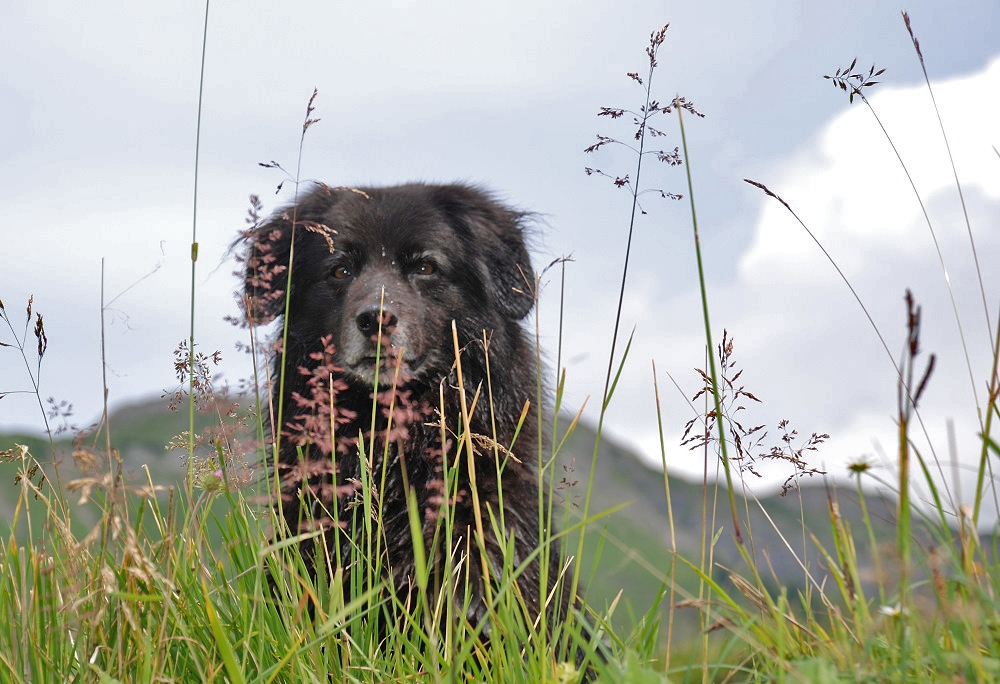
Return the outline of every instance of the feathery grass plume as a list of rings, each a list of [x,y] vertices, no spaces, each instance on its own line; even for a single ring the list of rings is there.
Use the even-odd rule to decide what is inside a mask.
[[[266,324],[278,317],[276,304],[284,295],[286,284],[277,279],[287,272],[287,266],[278,262],[279,258],[274,252],[274,246],[284,237],[281,230],[272,231],[265,239],[253,240],[261,220],[262,203],[257,195],[251,194],[249,198],[250,206],[245,222],[247,226],[239,236],[237,243],[252,244],[252,249],[245,253],[237,252],[234,256],[239,269],[233,273],[238,277],[248,279],[252,292],[242,291],[236,296],[242,316],[227,316],[226,320],[240,327],[252,329],[257,326]],[[268,352],[265,346],[251,345],[246,351]]]
[[[633,152],[636,158],[634,176],[612,174],[593,167],[585,167],[585,174],[608,177],[616,187],[627,189],[632,199],[632,205],[623,264],[618,306],[617,307],[603,401],[606,407],[615,360],[615,350],[618,336],[636,216],[636,212],[646,213],[639,204],[639,197],[646,193],[655,193],[664,198],[681,199],[682,195],[655,188],[644,188],[640,182],[644,158],[653,154],[658,161],[677,166],[683,163],[678,146],[671,151],[646,149],[647,138],[662,138],[668,134],[652,125],[655,116],[672,113],[675,109],[684,109],[700,117],[705,116],[694,108],[693,104],[682,97],[677,97],[665,106],[652,97],[653,76],[658,65],[657,53],[664,42],[669,23],[657,31],[652,32],[646,51],[648,62],[648,69],[645,80],[635,72],[630,72],[626,75],[643,90],[644,101],[637,111],[616,107],[601,107],[597,116],[606,116],[612,119],[619,119],[629,114],[635,127],[632,136],[636,144],[629,143],[615,137],[599,134],[595,143],[585,148],[585,152],[593,153],[608,145],[620,145]]]
[[[781,444],[772,446],[769,451],[760,453],[757,457],[762,460],[783,461],[793,466],[793,470],[782,485],[781,496],[785,496],[791,489],[796,488],[803,477],[808,477],[827,474],[826,472],[810,465],[805,459],[807,452],[815,452],[824,442],[830,438],[830,434],[813,432],[803,441],[797,430],[791,428],[790,423],[786,418],[778,422],[778,428],[781,432]]]
[[[825,475],[827,473],[809,465],[804,458],[806,452],[813,452],[830,437],[825,433],[812,433],[803,443],[786,418],[778,423],[781,444],[764,447],[767,432],[764,425],[749,425],[740,420],[740,413],[748,410],[744,400],[756,403],[763,402],[739,382],[744,370],[737,367],[734,360],[734,340],[724,328],[722,341],[717,348],[720,381],[717,388],[709,374],[699,368],[694,369],[703,382],[702,386],[691,399],[692,403],[705,396],[712,396],[717,390],[722,410],[721,418],[727,426],[726,433],[731,436],[735,453],[729,458],[738,464],[741,472],[748,472],[758,478],[762,477],[755,466],[758,461],[783,461],[792,466],[793,471],[783,483],[781,495],[786,495],[803,476]],[[710,407],[704,414],[691,419],[685,424],[681,445],[693,450],[713,445],[719,448],[715,425],[720,418],[715,409]]]
[[[669,24],[665,24],[661,29],[651,32],[649,42],[645,50],[647,57],[647,69],[645,79],[635,72],[625,74],[643,91],[643,102],[637,111],[621,107],[601,107],[597,115],[616,120],[629,114],[634,127],[632,137],[636,144],[603,134],[597,134],[597,141],[584,150],[588,153],[594,153],[609,145],[623,146],[635,154],[634,176],[614,174],[592,167],[584,167],[585,174],[602,176],[611,180],[614,186],[627,189],[631,197],[631,207],[619,291],[604,388],[589,476],[589,481],[593,481],[606,412],[617,383],[612,384],[616,361],[616,353],[633,238],[637,213],[646,214],[639,202],[639,197],[647,192],[655,193],[664,198],[680,199],[681,195],[655,188],[644,188],[641,182],[644,159],[652,154],[659,161],[674,167],[683,163],[678,146],[671,150],[646,150],[647,139],[666,137],[665,131],[652,125],[655,117],[684,109],[700,117],[705,116],[694,108],[693,104],[679,96],[665,105],[652,97],[653,76],[658,65],[657,55],[664,42]],[[584,499],[583,518],[587,518],[590,510],[591,492],[589,487]],[[619,364],[618,375],[623,367],[631,343],[631,336]],[[581,534],[576,556],[580,556],[583,550],[584,536]],[[575,593],[578,578],[574,575],[573,588]]]
[[[743,399],[761,404],[760,399],[740,385],[735,385],[744,371],[736,367],[733,359],[734,341],[724,328],[722,341],[717,348],[719,363],[719,377],[721,381],[717,386],[710,375],[700,368],[694,369],[703,382],[702,386],[691,399],[692,404],[700,398],[720,393],[721,417],[727,425],[727,431],[732,437],[736,453],[731,459],[740,463],[740,469],[745,470],[756,476],[761,477],[753,468],[753,450],[760,447],[767,434],[763,425],[746,426],[738,420],[738,414],[746,409]],[[681,439],[681,445],[693,450],[702,448],[710,444],[718,444],[715,427],[715,422],[721,418],[715,408],[710,408],[702,415],[693,417],[686,423]],[[692,432],[697,424],[703,429],[697,432]]]
[[[5,323],[13,342],[6,342],[0,341],[0,348],[15,348],[22,358],[32,389],[29,391],[35,395],[46,426],[46,430],[50,437],[52,432],[48,420],[50,412],[45,409],[40,392],[42,361],[48,347],[48,338],[45,329],[42,314],[34,309],[34,296],[30,294],[25,309],[25,320],[22,332],[17,332],[4,306],[0,300],[0,319]],[[29,328],[35,338],[35,358],[33,363],[29,358],[27,338]],[[5,390],[0,389],[0,399],[16,392],[9,389]],[[34,313],[34,324],[32,327],[32,317]]]
[[[214,385],[212,368],[221,363],[221,352],[217,351],[209,355],[199,352],[194,355],[194,378],[188,376],[192,369],[186,340],[182,340],[174,351],[174,370],[179,385],[172,391],[164,391],[160,396],[167,399],[169,411],[178,412],[183,405],[192,404],[198,414],[212,416],[209,424],[199,431],[192,433],[185,431],[173,437],[164,448],[185,452],[184,461],[195,485],[203,489],[226,487],[231,489],[248,486],[254,479],[254,469],[250,464],[253,451],[260,441],[253,438],[253,415],[244,410],[239,401],[232,399],[228,387],[218,388]]]
[[[657,115],[670,114],[676,106],[700,117],[705,117],[694,106],[683,97],[677,97],[668,104],[662,104],[651,97],[652,77],[657,64],[657,53],[665,38],[669,24],[658,31],[652,33],[646,50],[649,66],[645,81],[637,72],[628,72],[627,76],[645,91],[645,101],[637,111],[625,108],[601,106],[597,114],[615,120],[629,115],[635,128],[632,137],[636,144],[612,136],[597,134],[595,143],[585,148],[584,152],[593,153],[607,145],[618,145],[626,148],[638,156],[634,181],[628,173],[621,175],[610,173],[594,167],[584,167],[586,175],[598,175],[609,179],[615,187],[627,189],[641,214],[647,213],[638,202],[638,196],[648,193],[658,194],[662,198],[681,199],[683,195],[656,188],[643,188],[638,185],[640,176],[643,156],[653,155],[657,161],[673,166],[681,165],[683,161],[677,146],[672,150],[645,150],[647,138],[661,138],[669,135],[664,131],[655,127],[651,123]]]
[[[18,333],[1,299],[0,302],[0,317],[10,334],[11,343],[0,340],[0,349],[15,349],[21,358],[31,387],[28,391],[0,387],[0,401],[12,394],[28,393],[34,395],[39,408],[52,457],[53,472],[57,488],[62,486],[58,459],[56,457],[56,435],[74,428],[67,422],[73,411],[72,405],[65,401],[57,401],[53,396],[43,401],[41,389],[42,373],[42,361],[48,349],[48,339],[42,314],[34,309],[34,295],[29,295],[25,310],[23,329]],[[28,338],[29,328],[35,339],[35,356],[33,361],[30,357]],[[52,423],[57,420],[61,423],[54,429]]]
[[[865,103],[869,104],[862,92],[863,88],[869,88],[879,83],[875,79],[885,72],[885,68],[877,69],[873,64],[866,75],[863,71],[855,71],[858,59],[854,58],[848,66],[837,69],[833,76],[824,74],[823,78],[831,81],[834,86],[839,88],[849,94],[849,102],[853,104],[854,96],[858,95]]]

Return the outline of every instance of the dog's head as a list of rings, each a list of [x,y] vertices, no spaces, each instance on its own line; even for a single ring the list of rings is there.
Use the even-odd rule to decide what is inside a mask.
[[[319,187],[251,232],[247,257],[246,286],[249,319],[254,323],[277,319],[287,312],[289,335],[303,345],[318,345],[321,338],[331,335],[337,364],[358,381],[372,382],[376,368],[376,357],[383,360],[381,373],[398,369],[406,378],[426,378],[446,372],[454,360],[451,325],[455,321],[461,334],[476,338],[525,318],[534,304],[534,278],[522,231],[523,214],[507,208],[482,191],[465,185],[416,185],[355,189]]]

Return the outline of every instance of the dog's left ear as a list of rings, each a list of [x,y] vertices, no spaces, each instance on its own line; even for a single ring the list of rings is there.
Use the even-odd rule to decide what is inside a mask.
[[[484,255],[476,264],[498,311],[510,319],[519,320],[527,316],[535,302],[535,277],[525,244],[522,225],[526,214],[507,208],[479,189],[460,185],[438,187],[434,192],[436,204],[449,215],[465,238],[476,243],[468,248],[471,253]]]

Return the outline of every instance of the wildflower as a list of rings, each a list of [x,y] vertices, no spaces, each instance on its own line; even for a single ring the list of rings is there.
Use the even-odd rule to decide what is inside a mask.
[[[207,492],[216,492],[221,490],[224,482],[223,474],[221,468],[214,471],[206,471],[200,474],[197,483],[199,487]]]
[[[862,456],[857,460],[852,462],[847,465],[848,470],[853,474],[859,476],[874,467],[874,465],[867,456]]]
[[[878,612],[883,615],[894,618],[898,618],[908,614],[908,611],[898,602],[892,605],[883,605],[879,607]]]

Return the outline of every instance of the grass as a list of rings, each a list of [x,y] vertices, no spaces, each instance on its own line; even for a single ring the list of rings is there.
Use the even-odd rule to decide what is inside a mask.
[[[920,398],[933,377],[934,361],[920,349],[921,309],[907,292],[907,343],[900,361],[888,354],[898,373],[897,466],[890,479],[875,480],[866,462],[851,465],[861,522],[852,524],[842,509],[845,493],[828,485],[826,543],[802,520],[791,522],[761,504],[743,480],[759,458],[782,459],[794,468],[792,484],[816,472],[807,461],[826,435],[803,438],[783,422],[778,446],[763,447],[760,427],[741,423],[740,412],[757,398],[739,382],[732,336],[713,337],[691,172],[686,175],[707,348],[699,419],[688,424],[688,443],[706,458],[701,505],[701,548],[691,552],[678,543],[674,495],[661,418],[663,493],[668,513],[667,543],[649,552],[648,578],[656,599],[625,617],[617,601],[569,616],[549,632],[531,620],[516,582],[526,568],[509,554],[489,593],[490,636],[455,610],[472,599],[460,556],[444,555],[443,573],[424,544],[412,491],[408,511],[414,542],[416,595],[405,603],[389,588],[380,530],[380,472],[362,469],[361,501],[346,524],[353,530],[352,573],[320,564],[313,573],[297,549],[302,542],[322,542],[321,532],[307,528],[273,535],[283,524],[269,504],[277,483],[268,478],[257,491],[247,483],[246,463],[269,456],[241,451],[240,430],[264,443],[266,402],[249,411],[220,403],[211,382],[212,356],[197,352],[194,325],[176,360],[190,427],[176,442],[187,451],[184,486],[164,489],[147,469],[139,480],[126,479],[107,422],[73,450],[73,464],[59,465],[40,442],[3,451],[4,467],[16,470],[17,502],[0,556],[0,681],[198,682],[383,681],[571,682],[586,676],[613,682],[714,681],[991,681],[1000,678],[1000,567],[994,541],[980,537],[980,505],[990,495],[991,463],[1000,453],[991,429],[1000,409],[1000,329],[991,334],[992,366],[982,401],[978,486],[971,506],[960,506],[938,488],[936,456],[918,450],[909,433],[920,421]],[[621,279],[622,298],[626,290],[630,241],[644,195],[681,196],[639,185],[646,158],[690,168],[684,114],[699,114],[683,97],[662,105],[651,96],[657,54],[667,27],[650,35],[647,75],[628,74],[644,93],[640,109],[602,108],[601,116],[633,119],[636,162],[634,177],[587,169],[631,194],[632,206]],[[572,562],[564,578],[576,593],[602,557],[637,543],[600,535],[607,515],[590,509],[603,418],[629,350],[619,351],[619,302],[595,445],[582,510],[543,507],[546,522],[562,520],[558,531],[546,523],[535,553],[546,563]],[[29,302],[23,327],[0,301],[0,314],[9,332],[5,351],[21,353],[45,422],[52,456],[56,446],[39,385],[47,340],[42,317]],[[542,491],[557,486],[556,457],[577,426],[559,424],[557,415],[550,447],[538,449]],[[801,584],[780,583],[760,543],[770,534],[801,563]],[[873,482],[895,492],[895,534],[888,540],[870,505]],[[864,94],[880,71],[854,72],[855,62],[829,78],[876,113]],[[653,123],[676,113],[682,149],[649,151],[647,141],[667,134]],[[462,446],[472,458],[471,415],[489,407],[490,388],[475,406],[461,405]],[[508,543],[499,510],[496,517],[476,519],[478,541],[490,535]],[[446,549],[456,536],[445,495],[438,529]],[[719,537],[733,539],[741,565],[718,562]],[[914,480],[931,492],[932,508],[913,503]],[[792,205],[761,182],[748,181],[793,213]],[[561,407],[565,375],[559,368],[554,406]],[[919,60],[924,60],[908,16],[903,16]],[[621,142],[603,134],[589,151]],[[194,420],[199,406],[217,418],[209,423]],[[454,491],[455,473],[444,472],[444,492]],[[971,223],[967,225],[975,267],[980,270]],[[302,135],[315,122],[311,98]]]

